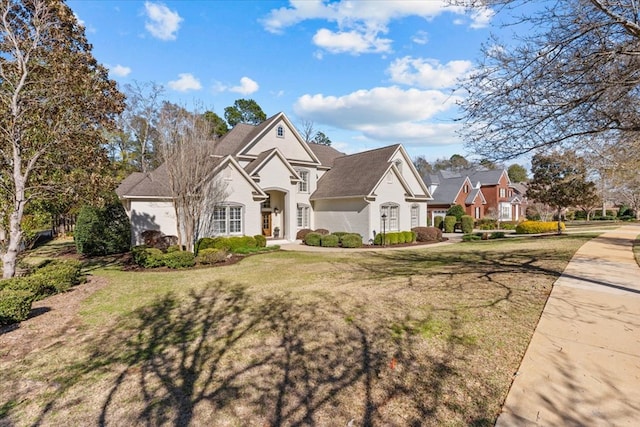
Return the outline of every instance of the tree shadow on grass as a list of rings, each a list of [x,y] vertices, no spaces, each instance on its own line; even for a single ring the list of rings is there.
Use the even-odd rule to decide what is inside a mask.
[[[86,420],[102,425],[212,425],[230,423],[277,426],[318,425],[345,425],[352,420],[358,425],[414,425],[437,424],[442,412],[466,421],[493,417],[481,404],[470,412],[450,397],[465,388],[462,367],[473,347],[461,340],[460,324],[454,319],[448,327],[452,333],[437,344],[439,350],[430,353],[428,339],[406,325],[395,331],[389,325],[408,321],[402,312],[385,319],[363,306],[354,308],[361,314],[354,317],[339,299],[326,297],[309,302],[299,302],[286,293],[263,299],[254,298],[243,286],[217,282],[200,291],[191,291],[186,298],[171,294],[160,297],[152,304],[136,312],[133,319],[124,319],[109,337],[93,344],[94,351],[80,362],[64,369],[65,374],[58,378],[60,387],[43,409],[35,425],[50,423],[57,411],[89,399],[78,391],[97,374],[101,382],[95,393],[100,404]],[[94,408],[86,401],[84,407]]]

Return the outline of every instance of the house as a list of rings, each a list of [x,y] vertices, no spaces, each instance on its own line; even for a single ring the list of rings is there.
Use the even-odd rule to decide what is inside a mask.
[[[507,171],[502,169],[469,168],[457,171],[442,170],[434,174],[429,174],[423,177],[433,198],[429,204],[427,213],[431,224],[437,216],[445,217],[447,209],[456,204],[462,206],[467,214],[478,220],[489,216],[500,221],[518,221],[525,216],[521,206],[522,196],[516,193],[509,179]]]
[[[426,225],[427,202],[431,196],[404,148],[399,144],[347,156],[329,146],[305,142],[285,115],[278,113],[257,126],[246,124],[238,124],[214,145],[211,156],[215,166],[212,179],[221,179],[226,185],[226,199],[211,207],[211,221],[203,235],[263,235],[269,237],[294,241],[298,230],[323,228],[333,231],[353,232],[362,235],[365,242],[381,231],[408,230],[413,227]],[[166,170],[161,166],[149,174],[133,173],[122,182],[116,191],[129,215],[132,225],[132,244],[140,244],[140,233],[148,229],[159,230],[168,235],[177,235],[175,216]]]

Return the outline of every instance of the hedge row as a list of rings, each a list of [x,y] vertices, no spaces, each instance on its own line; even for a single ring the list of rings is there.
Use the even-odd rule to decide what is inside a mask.
[[[362,246],[362,237],[357,233],[337,232],[330,234],[324,234],[317,232],[309,232],[304,234],[304,243],[309,246],[335,247],[352,248],[357,248]]]
[[[398,232],[391,232],[385,233],[384,238],[384,244],[382,240],[383,236],[381,232],[375,235],[374,241],[374,245],[391,245],[409,243],[414,243],[417,237],[417,233],[413,231],[402,231]]]
[[[35,270],[31,275],[23,277],[16,277],[0,281],[0,324],[9,324],[19,322],[26,319],[31,309],[32,302],[54,294],[61,293],[82,282],[81,263],[73,260],[48,262]]]
[[[516,234],[534,234],[543,233],[558,232],[558,223],[554,221],[549,222],[535,221],[524,221],[516,226]],[[561,230],[565,230],[565,225],[562,221],[561,226]]]
[[[192,252],[186,251],[175,250],[164,253],[160,249],[148,247],[143,245],[132,247],[132,257],[135,264],[145,268],[155,268],[165,266],[174,269],[186,268],[193,267],[196,262],[195,256]]]
[[[199,240],[196,245],[196,253],[198,253],[202,250],[212,248],[227,251],[233,253],[241,253],[246,252],[246,249],[266,247],[267,239],[261,235],[257,235],[252,237],[253,236],[210,237],[206,237]]]

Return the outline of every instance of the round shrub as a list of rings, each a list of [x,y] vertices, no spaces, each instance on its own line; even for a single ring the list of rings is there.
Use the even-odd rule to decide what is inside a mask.
[[[405,236],[403,232],[397,232],[397,240],[398,244],[402,244],[406,243],[405,238]]]
[[[359,234],[351,233],[352,234],[347,234],[343,236],[342,235],[341,242],[342,247],[347,248],[358,248],[362,246],[363,242],[362,243],[362,238]]]
[[[477,225],[478,229],[483,230],[493,230],[497,228],[497,220],[488,218],[484,218],[477,221]]]
[[[444,220],[444,232],[447,233],[453,233],[455,229],[455,225],[458,219],[454,216],[447,215]]]
[[[52,261],[37,269],[28,279],[33,280],[37,280],[45,282],[48,286],[54,290],[54,293],[60,293],[65,292],[73,286],[80,284],[82,282],[81,265],[80,261],[70,260],[57,260]]]
[[[405,231],[401,232],[404,234],[404,239],[405,243],[414,243],[416,240],[416,234],[412,231]]]
[[[442,230],[436,227],[415,227],[411,230],[416,234],[416,242],[437,242],[442,241]]]
[[[331,234],[327,234],[329,235],[323,235],[321,238],[321,246],[324,247],[338,247],[339,245],[339,237],[335,235]]]
[[[0,325],[6,325],[16,323],[25,320],[29,315],[34,297],[33,293],[27,290],[2,289],[0,292]]]
[[[462,232],[465,234],[469,234],[473,232],[474,224],[474,220],[471,216],[467,215],[463,215],[461,218],[461,224]]]
[[[308,233],[305,237],[304,243],[309,246],[320,246],[321,244],[321,239],[322,235],[318,233],[312,232]]]
[[[192,252],[186,251],[181,251],[177,252],[173,252],[164,254],[162,258],[165,266],[172,269],[179,269],[193,267],[195,264],[195,256]]]
[[[304,228],[306,229],[301,229],[297,231],[296,238],[296,240],[300,240],[304,241],[307,234],[308,234],[314,231],[313,230]]]
[[[390,232],[392,233],[387,233],[388,243],[388,244],[393,245],[395,245],[399,243],[398,237],[398,233],[396,232]]]
[[[181,251],[183,249],[179,246],[181,245],[171,245],[167,247],[166,252],[168,253]]]
[[[434,227],[440,229],[442,231],[444,218],[441,216],[436,216],[434,219]]]
[[[497,232],[492,232],[489,237],[491,239],[498,239],[505,238],[505,232],[495,231]]]
[[[161,250],[154,248],[150,248],[144,245],[133,247],[132,252],[133,261],[138,265],[145,268],[154,268],[163,266],[164,264],[163,258],[164,254]]]
[[[253,236],[256,242],[257,247],[266,247],[267,245],[267,240],[265,236],[261,235],[256,235],[254,236]]]
[[[336,232],[330,233],[337,236],[341,239],[344,236],[350,234],[350,233],[342,231],[338,231],[340,232]]]
[[[79,253],[89,256],[96,256],[120,253],[128,251],[130,247],[131,235],[131,228],[129,220],[124,209],[120,203],[116,201],[102,208],[98,208],[89,206],[84,206],[79,212],[74,233],[74,239],[76,244],[76,248]]]
[[[205,265],[209,265],[225,261],[227,254],[225,251],[213,248],[207,248],[199,251],[196,261],[200,264]]]

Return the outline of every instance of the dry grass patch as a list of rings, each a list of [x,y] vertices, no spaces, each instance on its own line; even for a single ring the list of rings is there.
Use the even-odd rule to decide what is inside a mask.
[[[23,361],[1,360],[0,415],[15,425],[95,425],[218,425],[241,426],[346,425],[353,419],[355,425],[493,425],[552,285],[574,252],[587,240],[586,236],[565,236],[552,238],[481,242],[402,251],[342,253],[277,253],[255,256],[228,267],[166,273],[128,273],[109,268],[94,272],[111,282],[82,304],[82,325],[60,337],[60,342],[27,355]]]

